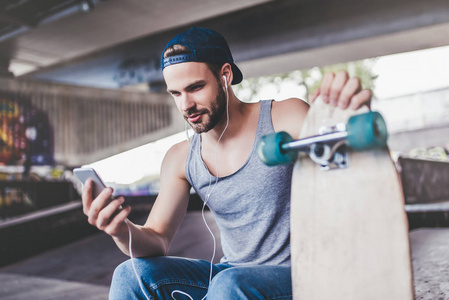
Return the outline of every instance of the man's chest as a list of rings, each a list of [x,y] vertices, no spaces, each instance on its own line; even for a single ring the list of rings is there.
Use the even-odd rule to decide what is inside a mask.
[[[202,158],[211,174],[217,177],[225,177],[233,174],[243,167],[252,154],[254,143],[254,138],[249,138],[245,139],[240,139],[231,144],[225,146],[219,144],[215,149],[211,149],[208,151],[202,151]]]

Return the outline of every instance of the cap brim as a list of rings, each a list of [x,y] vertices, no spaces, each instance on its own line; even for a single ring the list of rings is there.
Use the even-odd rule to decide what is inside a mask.
[[[231,67],[233,72],[233,76],[232,85],[239,84],[243,79],[243,75],[239,68],[233,63],[232,62]]]

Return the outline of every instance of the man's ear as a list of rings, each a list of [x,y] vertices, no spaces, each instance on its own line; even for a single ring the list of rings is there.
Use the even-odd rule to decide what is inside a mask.
[[[226,78],[226,84],[224,81],[223,83],[227,85],[232,83],[233,78],[233,74],[231,66],[229,63],[226,63],[222,66],[221,71],[221,77],[225,76]]]

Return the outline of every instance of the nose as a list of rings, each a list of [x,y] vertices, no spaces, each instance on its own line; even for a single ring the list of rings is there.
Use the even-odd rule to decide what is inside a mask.
[[[191,108],[195,107],[195,103],[192,98],[193,97],[190,97],[188,93],[182,95],[180,101],[181,99],[181,111],[183,112],[187,112],[192,109]]]

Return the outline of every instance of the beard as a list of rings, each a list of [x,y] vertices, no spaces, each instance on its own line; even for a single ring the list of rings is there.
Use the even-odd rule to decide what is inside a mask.
[[[226,109],[226,97],[225,93],[219,84],[217,90],[217,95],[214,101],[212,101],[209,107],[198,110],[196,107],[193,107],[187,111],[184,117],[194,131],[198,134],[206,132],[214,128],[220,121],[225,113]],[[201,114],[201,122],[192,123],[188,121],[188,116],[194,114]],[[206,120],[204,120],[206,116],[210,117]]]

